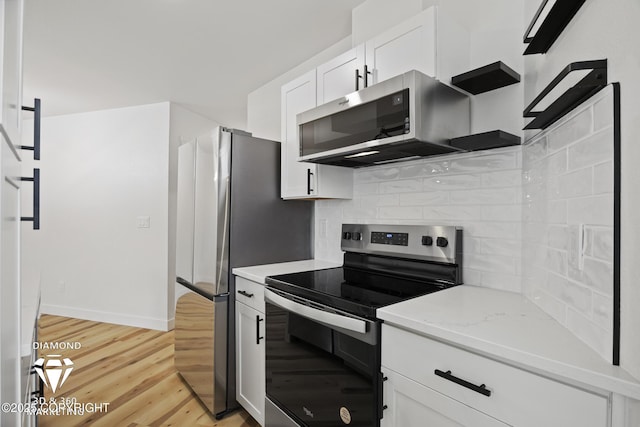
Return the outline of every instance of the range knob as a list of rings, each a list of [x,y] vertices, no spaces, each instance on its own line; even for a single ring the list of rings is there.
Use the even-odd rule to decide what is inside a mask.
[[[355,241],[363,240],[362,239],[362,234],[359,232],[353,232],[352,235],[351,239]]]
[[[436,245],[439,247],[443,247],[443,248],[448,246],[448,239],[444,237],[438,237],[436,241]]]
[[[352,233],[347,231],[343,233],[343,239],[348,240],[350,240],[352,236]]]
[[[422,245],[427,246],[432,246],[433,242],[433,238],[430,236],[422,236]]]

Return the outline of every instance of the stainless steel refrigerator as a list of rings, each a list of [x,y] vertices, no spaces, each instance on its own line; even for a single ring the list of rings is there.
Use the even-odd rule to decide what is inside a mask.
[[[176,237],[176,281],[182,286],[176,286],[175,363],[179,372],[209,410],[218,418],[237,408],[235,380],[235,284],[231,269],[238,267],[307,259],[311,258],[312,203],[302,201],[285,201],[280,198],[280,146],[278,142],[255,138],[245,132],[218,127],[212,133],[180,146],[178,160],[178,198]]]

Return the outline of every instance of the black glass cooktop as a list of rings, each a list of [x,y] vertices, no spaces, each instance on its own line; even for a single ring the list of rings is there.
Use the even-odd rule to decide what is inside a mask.
[[[402,277],[345,267],[339,267],[330,269],[318,270],[267,277],[265,281],[267,285],[294,295],[354,314],[375,319],[375,309],[440,290],[444,288],[442,284],[424,280]]]

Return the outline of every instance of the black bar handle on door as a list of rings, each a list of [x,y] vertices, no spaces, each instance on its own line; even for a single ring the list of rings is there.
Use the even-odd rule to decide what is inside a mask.
[[[311,171],[311,169],[307,169],[307,194],[309,195],[314,191],[311,187],[311,182],[313,174]]]
[[[246,297],[251,298],[255,295],[247,292],[243,290],[238,290],[237,292],[242,295]]]
[[[363,72],[364,80],[364,86],[365,88],[369,86],[368,81],[368,76],[372,74],[372,72],[370,71],[368,71],[368,69],[367,65],[364,65],[364,74]]]
[[[256,344],[258,345],[260,344],[260,340],[265,338],[260,336],[260,322],[261,322],[265,319],[261,319],[259,315],[256,315]]]
[[[437,369],[434,372],[434,374],[448,380],[479,393],[489,397],[491,395],[491,391],[487,389],[485,384],[482,384],[479,386],[457,377],[451,374],[450,370],[445,372]]]
[[[24,181],[33,182],[33,217],[21,217],[21,221],[32,221],[34,230],[40,230],[40,168],[33,168],[33,177],[20,177],[20,181]]]
[[[360,74],[358,69],[356,69],[355,72],[355,90],[358,91],[359,89],[359,79],[363,77]],[[366,83],[365,86],[366,88]]]
[[[41,100],[38,98],[34,98],[34,107],[30,107],[22,106],[22,110],[26,111],[30,111],[34,112],[34,146],[27,146],[21,145],[17,148],[34,151],[34,160],[40,160],[40,140],[41,118]]]

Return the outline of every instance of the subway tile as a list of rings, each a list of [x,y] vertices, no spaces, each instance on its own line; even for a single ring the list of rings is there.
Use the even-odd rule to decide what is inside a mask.
[[[372,207],[368,208],[362,207],[358,207],[354,205],[347,206],[343,210],[343,219],[352,221],[357,220],[365,220],[369,218],[375,218],[377,213],[376,208]]]
[[[477,175],[471,174],[464,174],[460,175],[452,175],[433,177],[424,179],[423,184],[425,190],[443,191],[465,189],[477,188],[482,186],[482,175],[478,174]]]
[[[578,224],[601,225],[613,225],[613,194],[601,195],[567,200],[567,219],[569,223]]]
[[[399,194],[399,206],[412,206],[435,205],[441,205],[449,203],[449,193],[442,191],[434,191],[430,192],[413,193]]]
[[[512,274],[503,274],[492,272],[483,272],[481,285],[485,287],[512,292],[521,293],[523,289],[522,286],[522,279],[520,276]]]
[[[547,236],[547,244],[552,248],[560,250],[568,250],[569,231],[567,225],[548,225],[546,236]]]
[[[599,326],[609,332],[613,332],[613,297],[604,295],[597,293],[593,293],[593,321]]]
[[[569,170],[577,169],[595,165],[613,159],[613,128],[608,128],[598,132],[568,148],[568,166]]]
[[[450,163],[450,167],[449,172],[457,172],[461,173],[468,172],[485,172],[503,169],[516,169],[518,166],[518,155],[516,151],[507,151],[505,152],[495,153],[478,156],[458,158],[453,158]]]
[[[518,271],[516,265],[519,261],[519,258],[511,256],[506,256],[482,254],[476,254],[470,254],[463,258],[463,264],[465,268],[473,268],[473,269],[485,272],[492,272],[515,275]]]
[[[495,172],[491,172],[485,173],[481,175],[482,187],[513,187],[521,185],[522,181],[522,172],[519,168],[514,170],[508,170]]]
[[[464,226],[465,234],[469,233],[475,237],[503,238],[514,239],[520,239],[522,235],[522,229],[521,224],[517,223],[493,222],[487,222],[472,223]]]
[[[361,183],[357,184],[354,184],[354,194],[356,195],[377,194],[379,190],[379,185],[376,183]]]
[[[548,142],[547,137],[542,137],[532,141],[525,145],[523,151],[523,161],[525,165],[530,165],[543,159],[547,154],[547,146]]]
[[[606,360],[611,362],[612,354],[612,334],[599,326],[577,311],[570,308],[567,311],[567,321],[566,325],[568,329]]]
[[[485,206],[481,206],[481,219],[491,221],[521,222],[522,218],[522,205],[518,204],[519,205],[507,205]],[[479,213],[476,210],[476,219]]]
[[[614,241],[612,228],[597,228],[587,227],[585,231],[587,238],[587,253],[600,260],[612,262],[613,260]]]
[[[595,194],[612,193],[614,190],[614,177],[613,162],[609,161],[602,164],[596,165],[593,170],[593,193]]]
[[[395,194],[386,194],[382,195],[361,196],[354,199],[361,207],[367,207],[390,206],[395,206],[399,205],[399,195]]]
[[[379,189],[380,193],[400,193],[417,192],[421,191],[423,187],[422,180],[418,179],[413,179],[411,180],[387,181],[379,183]]]
[[[562,150],[558,151],[551,155],[547,157],[547,176],[552,176],[561,174],[567,171],[567,150]]]
[[[544,262],[547,269],[551,272],[566,276],[567,272],[567,252],[549,248],[547,249]]]
[[[585,257],[583,270],[580,270],[571,266],[568,269],[568,277],[577,282],[590,287],[605,295],[613,295],[613,268],[611,263],[602,261],[589,257]]]
[[[418,207],[378,207],[378,218],[383,219],[422,219],[423,215],[422,208]]]
[[[592,113],[591,108],[587,108],[569,120],[562,123],[556,128],[551,129],[547,135],[547,138],[549,142],[549,148],[551,152],[558,150],[587,136],[592,132]]]
[[[467,267],[463,265],[463,283],[469,285],[478,286],[482,286],[482,271]]]
[[[583,168],[585,169],[578,170],[562,175],[558,176],[558,193],[560,198],[570,198],[584,196],[592,194],[592,168]]]
[[[445,159],[440,160],[426,159],[421,162],[416,161],[399,167],[399,178],[406,178],[425,177],[437,175],[448,174],[450,171],[450,161]]]
[[[598,130],[613,124],[613,93],[609,93],[601,99],[594,104],[594,130]]]
[[[592,290],[570,281],[566,278],[555,274],[550,274],[546,288],[548,292],[554,295],[565,303],[573,307],[584,315],[589,316],[592,309]]]
[[[567,200],[551,200],[546,206],[546,221],[551,224],[563,224],[567,223]]]
[[[470,221],[478,218],[478,214],[479,208],[475,206],[449,206],[429,206],[423,208],[423,217],[428,220],[438,220],[442,219],[455,220],[466,220]]]
[[[508,256],[519,257],[522,251],[522,240],[500,239],[482,239],[480,242],[480,252],[489,255]]]
[[[456,204],[476,205],[479,204],[512,204],[520,202],[519,194],[515,188],[503,188],[501,189],[485,189],[467,190],[451,191],[450,196],[450,204]]]

